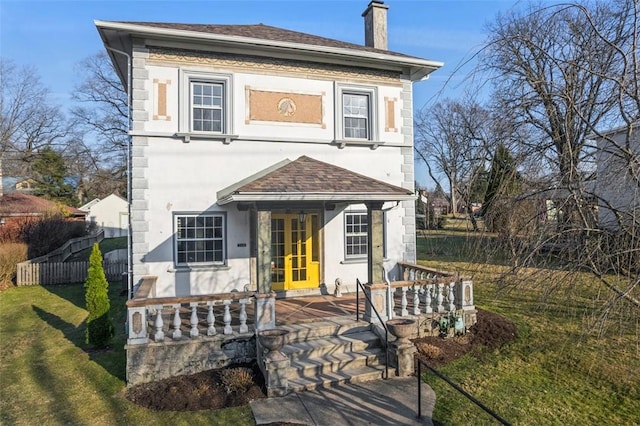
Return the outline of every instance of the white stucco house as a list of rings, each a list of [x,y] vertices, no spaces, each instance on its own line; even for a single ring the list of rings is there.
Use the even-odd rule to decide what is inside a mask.
[[[412,86],[440,67],[442,63],[387,51],[386,4],[371,2],[371,17],[381,21],[367,27],[365,47],[264,25],[202,25],[95,21],[120,77],[132,94],[132,211],[133,283],[138,284],[143,276],[157,276],[156,295],[166,297],[269,287],[278,290],[314,290],[339,278],[346,286],[367,275],[369,214],[379,214],[385,232],[379,259],[392,270],[398,260],[415,261],[415,236]],[[270,258],[267,263],[257,244],[261,227],[268,230]],[[260,277],[261,266],[269,272]]]
[[[119,77],[131,95],[131,226],[132,290],[128,303],[127,381],[133,383],[213,368],[234,359],[259,359],[253,332],[276,327],[275,299],[332,293],[336,284],[353,293],[357,280],[367,284],[371,298],[364,319],[376,322],[373,306],[388,319],[390,287],[384,281],[392,279],[403,299],[401,315],[406,315],[409,294],[416,312],[441,312],[474,308],[471,281],[421,269],[416,264],[413,115],[413,87],[444,64],[387,50],[387,5],[375,0],[364,10],[365,46],[264,25],[209,25],[95,21],[96,25]],[[170,335],[173,344],[161,344]]]
[[[623,225],[628,225],[639,220],[640,215],[640,133],[638,129],[639,122],[631,126],[625,126],[617,128],[590,137],[596,141],[598,147],[596,160],[597,170],[594,193],[598,200],[598,220],[601,227],[608,229],[616,229]]]
[[[95,199],[78,208],[87,212],[86,220],[95,224],[100,229],[104,230],[104,238],[112,238],[126,236],[128,235],[128,205],[126,200],[116,194],[112,194],[102,199]]]

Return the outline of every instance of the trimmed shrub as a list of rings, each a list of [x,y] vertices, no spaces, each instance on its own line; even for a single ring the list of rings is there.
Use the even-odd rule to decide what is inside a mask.
[[[103,258],[98,243],[94,243],[89,262],[88,276],[84,286],[85,288],[85,297],[87,310],[89,314],[87,319],[86,342],[98,348],[104,348],[108,346],[114,334],[114,330],[110,314],[110,303],[108,295],[108,282],[106,278],[102,264]]]

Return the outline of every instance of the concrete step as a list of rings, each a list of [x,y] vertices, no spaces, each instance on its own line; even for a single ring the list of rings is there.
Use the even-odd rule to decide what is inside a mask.
[[[321,358],[326,355],[356,351],[361,351],[381,347],[381,342],[377,335],[370,331],[360,331],[341,335],[318,338],[288,344],[284,346],[282,350],[292,361],[302,359]]]
[[[299,324],[283,326],[278,327],[289,331],[288,338],[288,343],[296,343],[324,337],[355,333],[370,330],[370,325],[364,321],[357,322],[350,318],[338,318],[334,321],[321,321],[310,323]]]
[[[288,380],[288,384],[290,391],[299,392],[307,390],[311,390],[322,387],[330,387],[346,383],[355,383],[381,379],[384,374],[384,366],[380,365],[374,366],[364,366],[352,368],[348,368],[335,372],[327,372],[311,377],[300,377]]]
[[[330,353],[318,358],[299,359],[291,361],[290,367],[288,373],[288,379],[294,379],[304,377],[312,377],[331,372],[338,372],[343,370],[357,368],[365,366],[376,366],[384,363],[385,357],[383,348],[373,348],[368,350],[342,353]]]

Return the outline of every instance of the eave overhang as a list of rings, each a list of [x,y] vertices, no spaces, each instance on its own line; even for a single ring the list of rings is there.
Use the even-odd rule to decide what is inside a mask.
[[[218,204],[223,205],[236,202],[239,203],[261,203],[270,202],[274,203],[287,202],[297,203],[310,202],[341,203],[353,203],[384,202],[409,201],[416,199],[415,195],[410,194],[370,193],[313,193],[309,192],[297,193],[261,193],[233,193],[218,199]]]
[[[126,23],[95,20],[95,24],[105,45],[116,49],[130,52],[133,38],[143,39],[150,45],[162,46],[162,42],[176,42],[200,45],[231,51],[241,50],[250,54],[304,60],[316,62],[328,62],[345,65],[403,72],[407,74],[412,81],[420,81],[445,64],[441,62],[407,56],[389,54],[379,51],[371,51],[270,40],[242,36],[207,33],[176,29],[162,28]],[[126,64],[110,51],[110,56],[118,62],[116,67],[121,79],[126,80]]]

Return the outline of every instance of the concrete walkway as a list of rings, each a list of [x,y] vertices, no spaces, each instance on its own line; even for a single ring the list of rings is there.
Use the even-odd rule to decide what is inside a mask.
[[[417,419],[418,400],[417,377],[408,377],[349,384],[292,394],[279,398],[271,398],[252,401],[250,405],[257,425],[265,425],[277,422],[295,423],[312,426],[359,425],[433,425],[431,418],[435,404],[435,394],[428,385],[422,383],[422,419]]]

